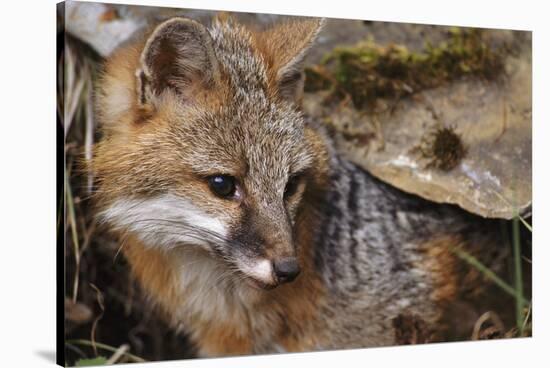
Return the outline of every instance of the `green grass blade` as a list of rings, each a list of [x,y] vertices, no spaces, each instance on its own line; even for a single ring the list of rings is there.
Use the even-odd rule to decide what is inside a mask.
[[[451,246],[451,249],[457,256],[471,265],[477,269],[494,282],[498,286],[504,291],[509,294],[515,298],[522,298],[522,303],[528,303],[524,298],[523,300],[523,295],[519,296],[515,289],[503,280],[491,270],[480,262],[474,257],[465,251]]]
[[[96,366],[107,365],[107,358],[106,358],[102,356],[98,356],[98,357],[90,359],[79,359],[75,364],[76,367],[81,367]]]
[[[527,229],[531,232],[532,232],[532,226],[526,222],[526,220],[518,214],[517,216],[519,219]]]

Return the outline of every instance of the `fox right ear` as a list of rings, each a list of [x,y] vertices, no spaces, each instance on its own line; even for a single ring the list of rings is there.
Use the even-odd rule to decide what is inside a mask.
[[[170,91],[185,99],[191,98],[195,89],[199,87],[207,87],[215,84],[219,77],[218,64],[212,45],[212,39],[204,26],[194,20],[183,18],[173,18],[158,25],[149,37],[146,42],[140,58],[140,66],[136,73],[137,80],[138,104],[143,105],[153,102],[165,92]]]
[[[301,100],[303,91],[304,75],[303,69],[305,57],[325,23],[325,19],[321,18],[304,18],[296,20],[284,22],[265,31],[258,34],[258,43],[272,76],[272,84],[274,84],[279,96],[285,99],[297,102]]]

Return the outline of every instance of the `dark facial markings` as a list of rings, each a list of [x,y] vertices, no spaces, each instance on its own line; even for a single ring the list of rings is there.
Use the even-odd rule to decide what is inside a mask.
[[[287,199],[291,197],[295,194],[302,179],[302,175],[301,173],[297,173],[290,176],[285,187],[284,194],[284,199]]]

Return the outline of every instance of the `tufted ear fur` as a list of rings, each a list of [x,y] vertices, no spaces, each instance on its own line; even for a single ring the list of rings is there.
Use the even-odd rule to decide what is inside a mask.
[[[300,102],[303,93],[304,73],[303,71],[304,63],[307,52],[313,44],[317,36],[321,30],[325,22],[324,18],[308,18],[304,19],[283,23],[265,31],[259,35],[259,46],[270,70],[272,82],[280,96],[285,99]]]
[[[186,99],[190,98],[196,88],[212,87],[219,79],[218,63],[212,45],[212,40],[206,28],[198,22],[184,18],[173,18],[157,26],[147,40],[140,57],[140,66],[136,72],[138,91],[138,104],[143,105],[153,102],[166,91],[171,91]]]

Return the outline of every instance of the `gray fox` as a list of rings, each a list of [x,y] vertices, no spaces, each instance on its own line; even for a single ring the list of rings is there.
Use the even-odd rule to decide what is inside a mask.
[[[265,30],[252,30],[227,16],[219,16],[209,28],[193,20],[176,17],[163,22],[132,44],[124,47],[107,60],[95,97],[103,134],[90,165],[97,179],[96,195],[99,218],[120,236],[121,246],[134,275],[152,302],[161,309],[175,328],[187,332],[202,357],[379,346],[396,344],[392,321],[404,314],[416,315],[434,329],[435,336],[444,336],[446,311],[461,295],[476,293],[483,283],[482,275],[469,272],[452,251],[460,247],[486,262],[497,264],[503,249],[495,223],[469,214],[452,205],[436,204],[400,191],[380,181],[338,154],[323,127],[300,113],[304,79],[303,66],[306,55],[325,21],[311,18],[285,22]]]

